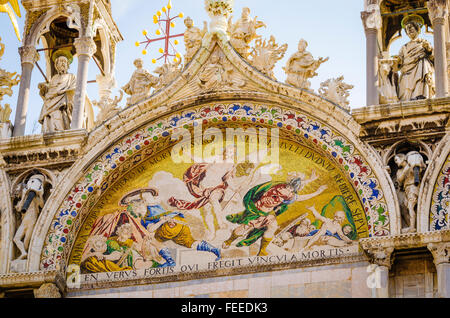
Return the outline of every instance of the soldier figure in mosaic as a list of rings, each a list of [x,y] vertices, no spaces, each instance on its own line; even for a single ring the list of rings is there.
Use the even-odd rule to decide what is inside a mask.
[[[298,194],[304,187],[307,184],[317,179],[317,176],[313,170],[310,179],[302,181],[302,177],[295,175],[291,176],[289,182],[281,183],[268,182],[254,187],[248,191],[243,200],[245,211],[235,214],[229,215],[226,217],[229,222],[240,225],[234,229],[231,235],[223,244],[224,249],[228,248],[235,240],[240,239],[236,246],[239,247],[252,245],[261,237],[261,243],[258,255],[263,256],[268,255],[267,248],[272,241],[278,228],[277,217],[286,211],[291,203],[305,201],[317,196],[327,189],[327,185],[323,185],[314,193],[303,195]]]

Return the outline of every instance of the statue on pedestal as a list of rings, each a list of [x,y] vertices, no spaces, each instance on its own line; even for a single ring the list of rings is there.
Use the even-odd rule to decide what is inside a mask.
[[[159,79],[143,68],[143,59],[137,59],[133,62],[136,68],[129,82],[124,86],[122,88],[123,91],[130,96],[127,100],[127,107],[143,100],[150,95],[151,88],[158,84]]]
[[[300,39],[298,46],[298,51],[291,56],[288,61],[286,65],[283,69],[287,75],[286,83],[294,86],[300,88],[309,89],[311,85],[308,79],[312,78],[318,75],[316,71],[320,66],[322,64],[329,60],[329,58],[323,58],[321,57],[317,60],[315,60],[310,52],[306,51],[308,44],[304,39]]]
[[[404,45],[399,52],[398,61],[398,68],[400,72],[399,86],[398,95],[400,100],[405,101],[432,98],[435,94],[434,71],[434,64],[433,49],[427,40],[418,38],[421,28],[424,23],[423,19],[417,15],[410,15],[403,19],[402,25],[411,41]]]
[[[57,131],[61,131],[70,129],[76,84],[76,77],[74,74],[68,73],[69,65],[71,61],[67,55],[61,52],[55,54],[54,64],[57,74],[53,76],[49,83],[40,83],[38,87],[40,90],[40,96],[44,99],[44,104],[39,117],[39,121],[42,125],[42,133],[51,133]]]
[[[378,87],[381,103],[390,103],[400,101],[407,101],[433,98],[435,94],[434,62],[433,49],[430,43],[426,40],[419,37],[424,21],[422,17],[418,15],[413,14],[405,17],[402,21],[402,26],[410,40],[409,42],[402,46],[398,55],[391,58],[385,57],[379,61]]]
[[[203,31],[198,28],[193,26],[193,20],[188,16],[184,21],[185,27],[186,25],[186,30],[184,34],[184,40],[185,44],[186,52],[184,59],[185,59],[185,64],[188,64],[192,59],[201,46],[203,37],[207,31],[207,24],[208,23],[204,22],[204,27]]]

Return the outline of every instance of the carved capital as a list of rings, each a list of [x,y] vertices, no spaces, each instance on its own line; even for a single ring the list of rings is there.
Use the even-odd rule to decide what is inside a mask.
[[[47,283],[42,285],[39,289],[34,289],[34,294],[35,298],[61,298],[61,294],[59,289],[55,284],[51,283]]]
[[[74,44],[76,51],[78,55],[86,55],[90,58],[94,55],[97,50],[97,47],[95,43],[92,38],[88,37],[81,37],[83,38],[79,38],[75,39]]]
[[[383,266],[388,268],[389,269],[391,268],[393,261],[392,252],[393,254],[394,248],[392,247],[383,247],[379,246],[381,247],[373,247],[366,250],[365,251],[366,255],[368,256],[371,263],[379,266]]]
[[[450,263],[450,242],[444,242],[440,243],[432,243],[428,244],[428,248],[431,252],[433,256],[435,265],[437,266],[437,265],[445,263]]]
[[[361,17],[363,24],[364,28],[366,31],[371,30],[377,30],[381,28],[382,26],[382,20],[381,15],[380,8],[378,4],[369,4],[367,7],[366,11],[361,12]]]
[[[433,24],[438,23],[444,23],[445,19],[448,15],[448,11],[447,0],[428,0],[427,5],[430,20],[431,20]]]
[[[40,57],[35,47],[31,46],[26,46],[22,47],[19,47],[19,54],[21,58],[21,62],[22,64],[26,64],[26,63],[34,65],[38,60],[39,62]]]

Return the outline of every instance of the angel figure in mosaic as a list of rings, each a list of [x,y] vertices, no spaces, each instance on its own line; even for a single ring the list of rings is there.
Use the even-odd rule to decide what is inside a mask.
[[[349,231],[353,231],[352,230],[351,226],[347,226],[343,227],[343,224],[346,219],[346,213],[343,211],[336,211],[333,218],[328,218],[323,216],[318,212],[314,206],[308,208],[313,214],[316,219],[323,222],[320,228],[314,231],[309,234],[310,238],[304,249],[307,249],[320,240],[327,245],[338,247],[342,247],[353,243],[353,241],[348,238]]]

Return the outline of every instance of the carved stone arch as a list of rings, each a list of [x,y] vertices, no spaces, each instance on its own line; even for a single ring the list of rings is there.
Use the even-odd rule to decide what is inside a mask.
[[[14,213],[11,200],[7,199],[5,200],[0,200],[0,226],[1,230],[0,237],[0,274],[8,273],[13,250],[13,239],[15,226],[15,222]],[[11,184],[7,174],[3,169],[0,169],[0,196],[3,198],[11,198]]]
[[[418,232],[424,233],[433,230],[432,225],[437,210],[440,210],[446,217],[447,224],[446,229],[450,228],[448,215],[450,214],[450,160],[450,133],[448,133],[441,141],[435,151],[423,179],[420,189],[420,194],[418,204]]]

